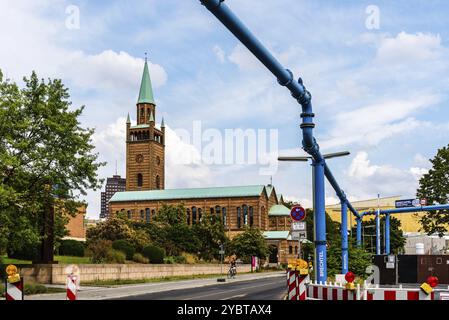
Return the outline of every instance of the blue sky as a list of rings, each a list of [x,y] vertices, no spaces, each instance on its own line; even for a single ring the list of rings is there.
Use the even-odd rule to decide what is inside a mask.
[[[143,65],[144,52],[149,52],[150,69],[157,106],[157,123],[163,115],[169,128],[167,152],[166,188],[269,183],[271,177],[259,174],[260,165],[177,165],[175,159],[186,154],[198,154],[198,150],[176,136],[174,129],[192,130],[192,122],[201,120],[204,129],[277,129],[279,133],[279,154],[286,155],[300,154],[299,108],[286,89],[278,86],[276,81],[198,1],[161,0],[109,1],[20,0],[0,2],[0,67],[7,76],[17,81],[35,69],[41,77],[60,77],[69,88],[75,106],[86,105],[82,121],[85,126],[96,128],[94,142],[102,159],[110,163],[99,172],[102,178],[115,172],[115,159],[119,164],[118,172],[124,176],[124,131],[127,112],[135,120],[135,106]],[[448,90],[449,86],[449,3],[445,1],[374,1],[226,0],[227,4],[286,67],[302,78],[312,94],[317,127],[315,134],[324,153],[349,149],[351,157],[331,160],[330,165],[341,186],[352,200],[396,195],[413,196],[420,176],[429,168],[429,160],[438,148],[448,144],[449,128]],[[311,170],[307,164],[281,164],[272,179],[279,193],[311,206]],[[80,29],[66,28],[67,8],[71,4],[80,9]],[[367,29],[366,24],[368,5],[379,7],[379,29]],[[91,191],[87,197],[89,216],[96,217],[99,211],[100,191]],[[337,202],[329,184],[327,190],[328,203]]]

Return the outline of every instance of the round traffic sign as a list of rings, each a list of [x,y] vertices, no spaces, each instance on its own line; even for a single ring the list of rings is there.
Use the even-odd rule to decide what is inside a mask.
[[[306,215],[305,209],[303,207],[299,206],[296,206],[291,209],[291,214],[290,212],[291,218],[295,221],[301,221],[305,219]]]

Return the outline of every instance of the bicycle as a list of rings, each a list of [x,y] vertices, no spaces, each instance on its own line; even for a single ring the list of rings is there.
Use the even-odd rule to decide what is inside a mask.
[[[227,277],[228,275],[228,279],[235,278],[235,277],[237,273],[236,268],[235,266],[231,266],[229,269],[228,273]]]

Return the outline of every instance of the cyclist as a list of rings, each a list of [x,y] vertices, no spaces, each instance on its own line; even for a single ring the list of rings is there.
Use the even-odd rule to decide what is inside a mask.
[[[232,258],[231,258],[229,271],[228,274],[229,278],[235,278],[236,272],[237,274],[236,265],[236,258],[234,257]]]

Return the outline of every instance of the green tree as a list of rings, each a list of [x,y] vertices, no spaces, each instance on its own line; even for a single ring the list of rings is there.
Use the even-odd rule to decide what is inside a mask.
[[[221,243],[226,247],[229,241],[225,233],[224,225],[221,218],[211,214],[207,213],[203,215],[203,216],[201,221],[192,227],[194,233],[199,241],[199,247],[197,248],[198,256],[205,260],[209,261],[215,258],[219,258],[219,247]]]
[[[102,240],[116,241],[117,240],[125,240],[132,244],[132,245],[137,251],[141,251],[150,243],[150,239],[146,232],[140,229],[135,229],[133,223],[123,216],[119,214],[118,216],[112,217],[94,227],[88,229],[86,233],[87,240],[89,243],[93,241]]]
[[[201,243],[191,227],[187,225],[186,218],[187,220],[186,210],[183,204],[175,205],[163,205],[156,214],[152,222],[144,226],[151,239],[152,242],[166,250],[167,255],[174,256],[179,256],[182,252],[197,253]]]
[[[244,232],[236,236],[230,243],[229,253],[234,254],[239,258],[248,263],[253,255],[263,259],[267,257],[269,253],[269,249],[265,239],[261,230],[257,228],[251,227],[246,227]]]
[[[20,88],[16,83],[4,78],[0,70],[0,243],[0,247],[16,250],[38,243],[42,238],[39,230],[44,209],[50,206],[55,206],[56,236],[62,235],[60,218],[64,214],[75,215],[79,197],[86,194],[86,190],[100,188],[101,184],[97,177],[97,169],[104,164],[97,161],[98,155],[93,153],[94,147],[91,140],[94,130],[82,128],[79,121],[83,108],[72,108],[68,91],[60,80],[39,80],[34,71],[30,78],[24,78],[24,88]],[[55,197],[63,200],[55,205]]]
[[[417,191],[417,197],[427,199],[428,205],[443,204],[447,204],[449,201],[449,145],[438,150],[437,154],[434,158],[430,160],[432,167],[429,172],[423,175],[419,182],[419,187]],[[448,230],[449,220],[449,210],[441,210],[439,211],[427,212],[420,220],[423,231],[430,235],[438,232],[441,238]]]

